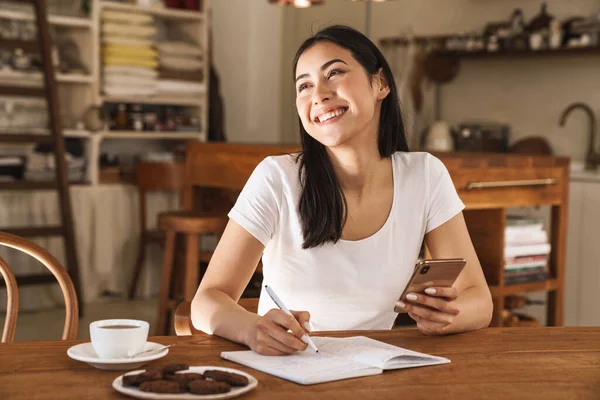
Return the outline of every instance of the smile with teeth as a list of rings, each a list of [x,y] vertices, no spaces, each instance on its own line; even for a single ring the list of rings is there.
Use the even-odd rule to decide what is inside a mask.
[[[346,110],[346,108],[340,108],[335,110],[321,115],[316,118],[316,122],[321,123],[326,122],[326,121],[338,116],[344,114]]]

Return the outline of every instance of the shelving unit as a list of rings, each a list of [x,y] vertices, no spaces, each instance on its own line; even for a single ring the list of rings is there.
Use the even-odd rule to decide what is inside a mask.
[[[205,102],[204,100],[195,98],[188,96],[152,96],[140,97],[118,96],[102,96],[102,101],[110,103],[125,103],[148,104],[162,105],[183,106],[198,107],[202,106]],[[205,95],[206,91],[202,94]]]
[[[161,105],[187,108],[200,121],[201,131],[152,132],[148,131],[101,131],[77,130],[65,125],[64,137],[82,139],[87,160],[87,181],[93,185],[99,183],[99,156],[105,145],[117,146],[115,140],[142,140],[149,144],[152,140],[166,141],[206,140],[206,128],[208,124],[208,79],[209,75],[208,42],[209,19],[206,10],[210,9],[209,1],[203,0],[203,12],[195,11],[143,6],[132,4],[125,4],[108,1],[91,0],[91,13],[89,18],[54,15],[49,16],[49,24],[76,42],[79,47],[83,62],[89,67],[90,75],[72,74],[56,74],[56,80],[59,84],[59,95],[63,110],[69,112],[71,121],[83,121],[89,109],[103,107],[106,103],[119,104]],[[192,95],[120,96],[109,96],[102,94],[101,19],[102,9],[126,13],[150,15],[165,22],[168,27],[186,35],[197,39],[197,43],[204,51],[203,62],[204,90],[200,93]],[[42,73],[0,72],[0,87],[15,87],[11,95],[18,97],[32,93],[42,86]],[[24,142],[23,135],[40,143],[48,143],[48,129],[24,129],[19,132],[4,129],[3,134],[18,134],[8,140],[16,145]],[[0,39],[3,48],[15,49],[20,48],[26,51],[36,51],[38,45],[34,42]],[[6,10],[0,10],[0,17],[22,21],[33,21],[33,12]]]
[[[92,20],[88,18],[74,17],[55,15],[49,15],[48,21],[51,26],[74,28],[81,28],[90,29],[92,26]],[[4,10],[0,9],[0,18],[3,18],[21,21],[33,21],[34,17],[32,13],[10,10]]]
[[[203,132],[181,132],[177,131],[169,132],[148,132],[126,131],[107,131],[97,134],[105,138],[112,138],[135,139],[146,139],[150,140],[157,139],[197,139]]]
[[[506,296],[543,291],[547,291],[547,322],[549,326],[562,325],[564,320],[564,299],[567,216],[569,189],[569,159],[561,157],[550,157],[492,153],[434,153],[447,167],[459,195],[466,206],[464,216],[474,246],[492,294],[494,305],[493,326],[502,326],[502,312]],[[550,237],[551,251],[549,259],[549,279],[533,282],[506,285],[504,277],[504,232],[506,225],[508,208],[531,206],[551,206]],[[486,183],[481,186],[473,183]]]
[[[169,19],[179,21],[191,21],[202,22],[204,19],[204,13],[188,10],[184,10],[172,9],[164,7],[145,7],[137,5],[117,3],[118,2],[102,1],[101,5],[104,9],[118,11],[140,13],[151,15],[164,19]]]

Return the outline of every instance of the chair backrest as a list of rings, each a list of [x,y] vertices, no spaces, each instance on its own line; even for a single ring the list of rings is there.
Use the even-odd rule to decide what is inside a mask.
[[[183,207],[189,209],[193,206],[193,187],[208,187],[226,189],[241,190],[244,186],[253,171],[260,162],[268,156],[295,153],[301,150],[298,145],[267,145],[220,143],[205,143],[190,141],[187,147],[185,172],[186,176],[183,197]]]
[[[18,312],[18,291],[16,279],[10,268],[4,259],[0,258],[0,272],[5,282],[7,293],[7,301],[5,322],[0,343],[13,342],[16,327],[16,323]]]
[[[35,258],[43,264],[56,277],[64,297],[65,301],[66,314],[64,327],[62,336],[62,340],[73,340],[77,338],[79,312],[78,308],[77,297],[73,284],[66,270],[56,258],[46,250],[34,243],[17,236],[4,232],[0,232],[0,246],[9,247],[23,252]],[[13,336],[16,323],[16,315],[18,311],[18,305],[14,304],[11,311],[14,315],[13,321],[6,339],[7,342],[11,342],[13,338],[9,336],[11,328]],[[2,269],[8,270],[8,265],[3,262]],[[5,338],[3,332],[3,343]]]
[[[147,191],[158,190],[172,191],[181,190],[184,186],[184,175],[185,167],[183,163],[169,162],[141,162],[136,165],[135,172],[135,179],[137,187],[141,190]]]
[[[172,162],[141,162],[136,165],[135,172],[135,180],[139,196],[140,224],[141,233],[147,230],[146,218],[147,210],[146,196],[148,191],[180,191],[184,188],[185,170],[185,164]],[[184,201],[180,193],[180,205]]]

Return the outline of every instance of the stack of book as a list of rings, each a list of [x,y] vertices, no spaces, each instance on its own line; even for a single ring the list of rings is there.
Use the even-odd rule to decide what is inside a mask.
[[[517,216],[508,216],[505,231],[505,246],[504,250],[505,268],[505,284],[513,284],[539,281],[548,279],[549,275],[548,260],[551,248],[548,237],[543,225],[543,219]]]

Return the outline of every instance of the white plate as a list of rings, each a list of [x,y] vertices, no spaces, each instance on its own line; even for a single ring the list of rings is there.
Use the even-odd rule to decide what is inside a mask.
[[[214,366],[190,366],[189,370],[179,371],[184,374],[190,372],[197,373],[202,373],[206,370],[219,370],[239,374],[247,377],[249,381],[248,385],[244,387],[232,387],[228,393],[199,395],[189,393],[179,394],[164,394],[144,392],[134,387],[127,387],[123,385],[122,380],[123,374],[114,380],[112,385],[114,389],[123,394],[141,399],[164,400],[197,399],[197,400],[220,399],[227,399],[239,396],[252,390],[257,387],[258,381],[251,375],[245,372],[236,369]],[[143,370],[128,372],[127,375],[143,372]]]
[[[106,370],[129,370],[139,368],[149,362],[163,357],[168,354],[169,349],[167,348],[159,352],[133,358],[117,358],[107,359],[99,358],[93,348],[91,342],[71,346],[67,352],[68,356],[73,359],[87,363],[96,368]],[[152,342],[146,342],[142,351],[154,349],[164,345]]]

